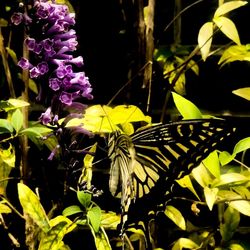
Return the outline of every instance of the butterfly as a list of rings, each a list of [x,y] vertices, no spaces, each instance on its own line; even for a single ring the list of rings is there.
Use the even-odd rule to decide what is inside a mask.
[[[199,119],[197,120],[184,120],[167,124],[158,124],[139,129],[131,135],[125,134],[117,130],[110,134],[108,142],[108,155],[111,161],[109,184],[109,190],[114,197],[120,198],[121,202],[121,235],[123,234],[128,216],[128,212],[132,203],[139,199],[148,195],[152,189],[156,187],[160,179],[167,183],[166,194],[170,192],[176,180],[180,179],[191,172],[197,166],[213,151],[217,148],[218,144],[233,133],[235,129],[224,120],[220,119]]]

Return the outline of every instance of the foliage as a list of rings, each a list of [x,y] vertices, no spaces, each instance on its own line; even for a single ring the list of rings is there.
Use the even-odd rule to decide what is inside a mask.
[[[158,202],[158,197],[151,197],[156,208],[148,210],[146,205],[136,208],[137,200],[132,207],[139,217],[143,215],[145,221],[136,221],[127,225],[123,236],[119,238],[119,229],[121,218],[120,210],[116,208],[116,198],[107,196],[108,190],[98,189],[108,186],[106,174],[110,167],[101,159],[110,157],[105,149],[101,149],[101,142],[106,141],[115,130],[130,135],[146,126],[152,126],[153,118],[134,105],[84,105],[85,99],[92,99],[90,82],[82,70],[83,60],[81,56],[75,58],[77,41],[73,27],[75,23],[73,7],[68,0],[48,1],[41,1],[26,6],[20,3],[21,12],[16,12],[14,7],[4,4],[4,16],[0,18],[1,87],[8,89],[0,101],[0,222],[4,237],[0,242],[1,247],[6,244],[6,249],[57,250],[81,249],[70,237],[75,234],[85,242],[89,242],[99,250],[106,250],[114,248],[132,249],[133,245],[141,249],[166,247],[173,250],[182,249],[249,249],[245,235],[249,234],[249,225],[245,226],[245,221],[249,221],[250,213],[249,168],[244,162],[244,157],[250,146],[250,137],[241,138],[227,151],[215,150],[197,167],[189,174],[178,180],[171,200]],[[236,61],[242,62],[249,61],[249,44],[242,45],[235,23],[227,17],[228,13],[246,5],[247,1],[227,1],[219,6],[215,11],[211,21],[207,22],[200,28],[197,47],[185,57],[179,57],[176,48],[166,51],[159,48],[155,49],[155,62],[162,66],[163,77],[168,80],[171,95],[178,117],[185,120],[209,118],[194,103],[184,97],[186,92],[186,72],[190,69],[199,77],[199,66],[194,57],[199,52],[203,61],[216,52],[212,50],[212,43],[215,33],[221,32],[235,44],[227,47],[223,52],[218,62],[218,68]],[[250,97],[250,87],[235,89],[233,93],[249,101]],[[13,45],[12,36],[22,30],[23,49],[24,53],[20,55],[21,44]],[[23,82],[23,93],[18,90],[18,81]],[[39,107],[39,116],[33,113]],[[15,25],[22,25],[18,31]],[[102,166],[98,170],[98,161]],[[97,176],[101,171],[101,178]]]

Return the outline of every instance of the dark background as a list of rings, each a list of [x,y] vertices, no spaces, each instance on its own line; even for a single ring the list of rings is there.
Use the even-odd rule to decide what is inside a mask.
[[[103,1],[80,1],[70,0],[76,11],[77,23],[77,30],[79,33],[80,49],[85,61],[85,70],[88,75],[93,86],[94,99],[93,103],[107,103],[111,98],[133,75],[129,77],[129,68],[134,67],[136,52],[136,47],[135,12],[132,1],[119,1],[115,0]],[[246,100],[232,94],[231,91],[242,87],[250,86],[249,79],[249,62],[235,62],[220,68],[217,64],[219,57],[217,56],[210,57],[205,63],[200,60],[200,56],[196,56],[199,63],[200,73],[198,77],[187,71],[187,98],[194,102],[198,107],[212,113],[220,113],[231,114],[237,116],[249,116],[250,103]],[[194,6],[182,14],[182,20],[181,41],[183,46],[194,46],[197,42],[198,31],[203,24],[211,19],[219,1],[204,0],[204,1]],[[157,0],[155,14],[155,34],[154,32],[155,43],[157,47],[168,46],[173,43],[173,24],[168,30],[164,32],[165,28],[172,19],[174,11],[174,1]],[[147,90],[142,90],[140,81],[135,77],[131,84],[123,90],[113,104],[134,104],[139,105],[146,102]],[[156,113],[162,106],[166,91],[168,88],[168,82],[162,78],[162,73],[158,64],[154,61],[152,110]],[[250,35],[245,24],[249,22],[249,6],[244,6],[232,12],[229,17],[234,21],[238,29],[241,40],[243,44],[250,42]],[[214,45],[228,44],[229,40],[222,35],[217,35],[214,39]],[[195,1],[183,1],[183,8]]]

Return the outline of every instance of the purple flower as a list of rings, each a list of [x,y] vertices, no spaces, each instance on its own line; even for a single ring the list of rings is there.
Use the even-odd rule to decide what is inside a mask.
[[[37,65],[38,70],[39,70],[41,75],[42,75],[46,74],[49,70],[48,63],[44,61],[40,63]]]
[[[11,22],[15,25],[20,25],[18,24],[22,23],[23,19],[23,14],[19,12],[15,12],[11,17]]]
[[[18,62],[17,65],[23,69],[28,69],[32,67],[33,67],[29,62],[29,60],[25,58],[22,57]]]
[[[60,147],[60,145],[56,145],[56,146],[52,151],[48,158],[48,160],[52,160],[59,149]]]
[[[61,65],[56,69],[56,74],[58,78],[63,78],[68,75],[72,73],[73,72],[72,70],[72,66],[70,65],[65,65],[67,66]]]
[[[56,4],[55,1],[43,0],[35,0],[33,6],[28,10],[28,14],[16,13],[12,16],[12,22],[17,25],[21,23],[26,24],[28,36],[25,41],[26,46],[30,52],[30,59],[21,58],[17,65],[24,69],[29,69],[30,77],[37,79],[40,89],[37,99],[52,108],[54,115],[60,115],[66,106],[72,105],[75,99],[84,97],[89,99],[93,98],[91,94],[92,89],[88,79],[85,74],[81,69],[84,64],[82,56],[75,56],[78,44],[76,32],[73,28],[75,21],[75,14],[69,12],[68,6],[61,4]],[[32,22],[32,25],[28,25]]]
[[[42,51],[43,47],[40,43],[36,43],[35,46],[34,51],[33,49],[34,53],[36,53],[38,56]]]
[[[78,67],[82,67],[84,64],[83,57],[81,56],[79,56],[70,60],[66,60],[67,62],[75,65]]]
[[[45,51],[52,51],[53,49],[54,40],[49,38],[46,38],[48,39],[44,39],[42,42],[42,45]]]
[[[40,121],[45,125],[46,125],[52,121],[52,117],[51,108],[50,106],[44,113],[43,112],[39,118]]]
[[[60,80],[57,78],[50,78],[49,81],[49,86],[52,90],[56,91],[60,89],[61,83],[62,83],[61,80]]]
[[[35,48],[36,44],[36,40],[33,38],[28,37],[28,38],[25,39],[25,43],[30,51],[33,51]]]
[[[67,105],[71,105],[72,103],[73,98],[73,94],[72,93],[68,93],[63,91],[60,96],[59,99],[61,102]]]
[[[38,68],[36,67],[32,67],[34,68],[30,69],[30,78],[38,78],[36,77],[40,76],[41,73],[40,72]]]

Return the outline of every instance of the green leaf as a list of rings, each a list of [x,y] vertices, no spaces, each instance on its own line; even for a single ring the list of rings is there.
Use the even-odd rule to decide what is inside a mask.
[[[249,101],[250,101],[250,87],[246,87],[244,88],[237,89],[233,91],[232,92],[232,93],[241,97]]]
[[[5,205],[3,201],[1,201],[0,204],[0,214],[7,214],[12,212],[12,211],[9,206]]]
[[[48,232],[50,230],[50,226],[48,218],[38,198],[35,194],[29,187],[24,184],[20,183],[18,183],[18,195],[19,199],[24,211],[24,213],[27,213],[33,220],[44,232]]]
[[[167,217],[174,222],[177,226],[183,230],[186,230],[186,225],[185,220],[180,211],[174,207],[169,205],[167,206],[166,207],[164,212]]]
[[[11,105],[12,105],[13,108],[18,109],[16,108],[26,107],[30,105],[28,102],[18,99],[16,99],[10,98],[12,99],[8,99],[7,102]]]
[[[207,61],[206,60],[209,55],[210,50],[212,42],[213,30],[213,23],[211,22],[207,22],[200,28],[198,36],[198,43],[200,50],[203,61]]]
[[[213,188],[205,187],[204,190],[205,199],[209,209],[210,209],[211,212],[213,207],[213,206],[216,201],[217,197],[217,194],[219,190],[218,188]]]
[[[103,227],[100,227],[100,230],[97,232],[96,233],[90,224],[90,227],[92,234],[94,238],[95,244],[97,250],[112,250],[111,245],[110,245],[108,237]]]
[[[80,218],[82,219],[77,219],[76,222],[77,225],[85,226],[89,224],[87,220],[87,219]]]
[[[224,166],[231,162],[235,157],[235,155],[231,155],[231,154],[225,151],[221,151],[223,152],[220,152],[219,156],[219,160],[222,166]]]
[[[214,17],[218,17],[224,15],[229,12],[238,8],[247,4],[249,2],[245,1],[229,1],[231,2],[227,2],[219,6],[215,12]]]
[[[66,127],[77,126],[82,126],[89,131],[96,132],[109,133],[118,130],[117,125],[120,125],[124,123],[141,122],[151,123],[151,117],[145,116],[141,110],[137,106],[131,105],[119,105],[112,108],[108,106],[104,105],[93,105],[86,109],[84,114],[84,118],[81,119],[77,118],[73,119],[68,122]]]
[[[92,195],[89,193],[82,191],[78,191],[77,193],[77,197],[79,201],[86,209],[90,206]]]
[[[21,109],[16,109],[12,115],[11,118],[11,123],[17,134],[19,132],[23,125],[23,115],[21,111],[19,110]]]
[[[230,250],[245,250],[245,248],[243,248],[240,244],[232,243],[234,244],[230,244],[229,247]]]
[[[87,213],[87,217],[89,218],[90,223],[93,228],[95,232],[98,232],[100,227],[101,219],[101,209],[97,206],[95,206],[90,209],[89,209]]]
[[[179,238],[175,243],[172,248],[171,250],[175,250],[190,249],[198,249],[199,247],[196,243],[191,240],[187,238]]]
[[[8,179],[12,169],[15,167],[16,158],[15,149],[11,144],[9,144],[9,148],[5,149],[0,147],[0,181],[1,179],[0,186],[0,194],[4,196],[6,196],[6,188],[8,184]]]
[[[199,67],[197,63],[198,62],[193,61],[195,60],[190,60],[187,65],[187,68],[192,70],[198,77],[199,74]]]
[[[208,157],[206,157],[203,161],[203,163],[209,171],[209,172],[213,174],[214,177],[219,178],[220,176],[220,164],[218,156],[217,151],[214,151],[210,153]]]
[[[247,137],[243,139],[238,142],[235,146],[233,152],[233,154],[237,154],[241,152],[245,151],[250,148],[250,137]]]
[[[236,61],[250,61],[250,55],[249,48],[249,44],[245,45],[233,45],[229,47],[229,48],[224,51],[218,63],[218,64],[222,64],[222,66],[228,63]]]
[[[220,190],[218,193],[218,199],[222,199],[223,200],[225,199],[228,203],[228,205],[232,207],[241,213],[247,216],[250,216],[250,202],[245,200],[244,199],[246,198],[232,191],[226,190]]]
[[[0,18],[0,27],[7,27],[8,25],[8,21],[2,18]]]
[[[18,62],[17,57],[15,51],[11,49],[8,47],[6,47],[6,50],[12,59],[15,64],[19,63]]]
[[[249,178],[241,174],[237,173],[226,173],[221,175],[219,181],[217,178],[212,184],[211,182],[211,186],[216,187],[222,186],[224,185],[240,183],[248,182],[249,180]]]
[[[200,201],[200,199],[197,193],[194,188],[189,175],[187,175],[182,178],[175,181],[182,187],[185,188],[188,188]]]
[[[36,126],[28,128],[27,128],[20,131],[20,134],[23,134],[28,136],[29,137],[33,136],[38,137],[40,137],[41,139],[42,136],[52,132],[53,130],[49,128],[40,126]]]
[[[180,95],[176,93],[172,92],[173,99],[176,106],[178,110],[185,120],[186,119],[201,119],[202,117],[202,115],[200,111],[196,106],[196,105],[191,102]]]
[[[76,228],[76,224],[68,218],[62,215],[59,215],[49,221],[49,223],[51,227],[52,228],[57,225],[61,223],[61,222],[65,222],[67,225],[68,226],[64,228],[64,232],[63,233],[64,235],[72,231]]]
[[[80,207],[76,205],[71,205],[73,206],[70,206],[64,209],[62,213],[64,216],[69,216],[79,213],[83,213],[83,211]]]
[[[62,241],[67,229],[68,225],[66,221],[61,221],[50,229],[47,233],[42,234],[42,237],[39,244],[38,250],[57,250],[62,249],[63,245],[64,245],[63,241]]]
[[[107,212],[102,211],[101,218],[101,226],[105,228],[106,229],[112,230],[116,230],[118,225],[119,224],[121,220],[121,216],[111,211]]]
[[[221,16],[213,19],[213,20],[217,26],[221,31],[223,33],[230,39],[236,43],[237,45],[241,45],[241,44],[237,29],[234,23],[229,19],[225,17]]]
[[[29,89],[35,93],[36,94],[38,94],[38,90],[36,82],[30,78],[29,77],[29,82],[28,83]]]
[[[7,120],[5,119],[0,119],[0,134],[5,133],[13,133],[14,130],[11,123]]]
[[[227,242],[228,241],[232,238],[235,232],[239,225],[240,220],[240,216],[239,212],[235,210],[231,207],[229,205],[225,211],[223,217],[223,223],[220,224],[220,231],[223,241]]]
[[[229,202],[229,206],[235,209],[241,213],[247,216],[250,216],[250,202],[245,200],[241,200],[237,201],[233,201]]]
[[[192,175],[197,182],[203,187],[209,186],[212,181],[213,180],[211,175],[208,171],[206,167],[205,168],[204,164],[200,164],[200,165],[192,170]]]
[[[242,197],[246,199],[246,200],[250,200],[250,189],[246,186],[234,186],[236,187],[232,187],[231,189]]]

